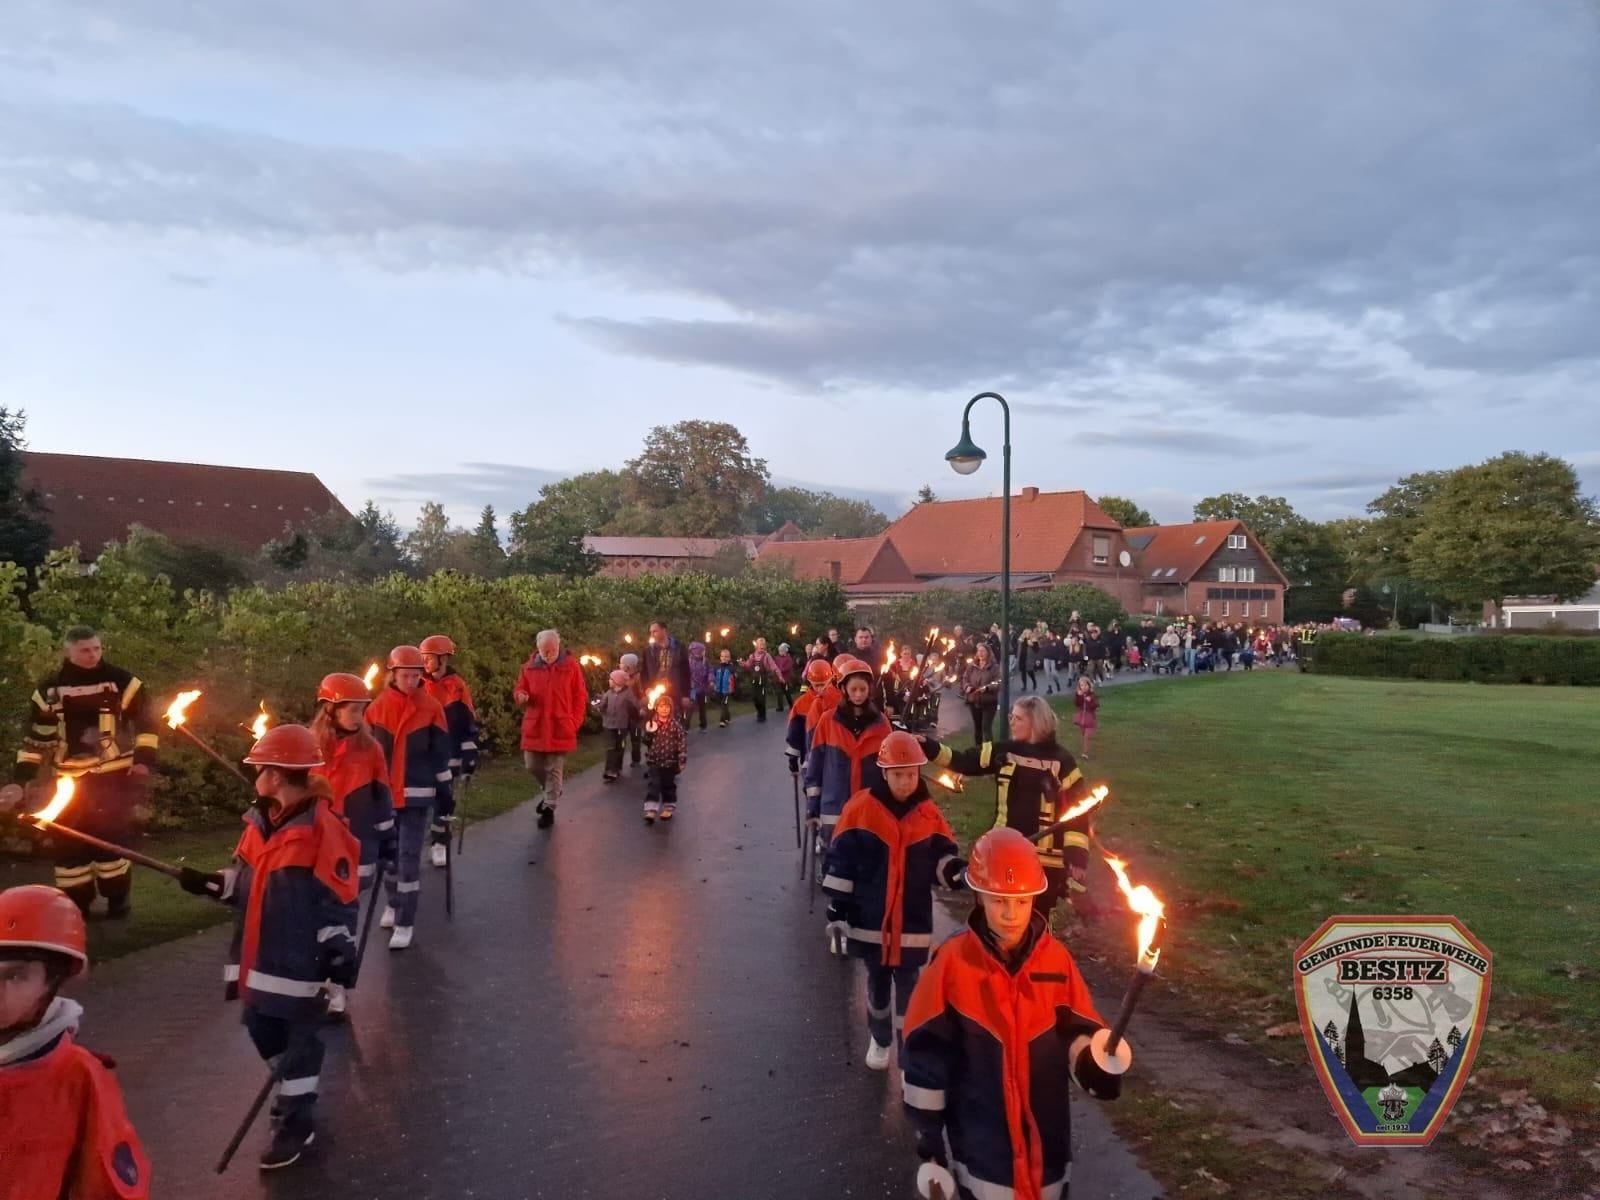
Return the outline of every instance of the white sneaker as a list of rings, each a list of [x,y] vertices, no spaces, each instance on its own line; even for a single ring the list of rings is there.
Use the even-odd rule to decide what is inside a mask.
[[[407,948],[412,944],[413,934],[413,928],[407,927],[395,927],[389,942],[389,950],[398,950]]]
[[[448,853],[447,848],[443,843],[434,843],[431,848],[431,861],[433,866],[437,868],[442,868],[446,866]]]
[[[331,982],[327,982],[328,1001],[326,1010],[329,1015],[340,1016],[346,1014],[347,1000],[347,994],[344,986]]]
[[[380,927],[387,929],[391,929],[395,927],[396,915],[395,909],[391,906],[386,906],[380,917]]]
[[[870,1069],[877,1071],[886,1070],[890,1059],[890,1045],[881,1045],[869,1037],[869,1045],[865,1058],[865,1065]]]

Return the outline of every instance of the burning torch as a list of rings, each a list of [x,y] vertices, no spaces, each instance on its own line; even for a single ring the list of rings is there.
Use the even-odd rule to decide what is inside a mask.
[[[237,766],[225,758],[187,727],[187,709],[203,694],[199,689],[182,691],[165,712],[164,718],[169,727],[184,735],[199,748],[247,785],[252,783]]]
[[[57,779],[54,795],[50,803],[36,813],[20,815],[20,819],[29,822],[42,831],[64,836],[176,879],[183,875],[180,868],[63,825],[57,824],[56,820],[68,806],[74,795],[76,784],[72,777],[62,776]]]
[[[240,722],[239,727],[241,731],[249,733],[258,742],[271,726],[271,718],[263,699],[257,703],[259,710],[257,715],[249,725]]]
[[[374,688],[381,675],[381,669],[379,663],[374,660],[369,666],[363,676],[363,681],[369,693]]]
[[[1130,1053],[1125,1064],[1118,1054],[1128,1025],[1140,997],[1152,978],[1161,953],[1161,942],[1165,934],[1164,905],[1147,885],[1132,886],[1123,861],[1112,855],[1105,855],[1106,861],[1114,873],[1131,909],[1140,916],[1138,933],[1139,951],[1135,969],[1117,1015],[1110,1029],[1096,1034],[1093,1044],[1104,1068],[1115,1070],[1119,1063],[1123,1071],[1131,1061]]]
[[[1109,789],[1103,784],[1097,786],[1084,798],[1062,813],[1058,819],[1031,837],[1032,842],[1040,843],[1057,834],[1065,831],[1067,826],[1100,806],[1109,797]]]

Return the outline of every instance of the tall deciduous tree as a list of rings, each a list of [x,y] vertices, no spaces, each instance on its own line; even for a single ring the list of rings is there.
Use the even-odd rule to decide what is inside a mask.
[[[0,563],[11,562],[31,569],[42,563],[49,548],[51,534],[47,510],[37,490],[23,486],[21,453],[25,446],[23,434],[26,418],[23,412],[0,407]]]
[[[422,505],[416,526],[403,540],[404,550],[424,575],[455,564],[450,561],[457,546],[457,534],[461,531],[452,530],[448,517],[442,505],[434,501],[428,501]]]
[[[372,579],[407,569],[408,563],[403,552],[398,524],[392,513],[379,509],[371,499],[354,518],[332,509],[301,529],[286,527],[283,537],[263,545],[259,557],[272,568],[305,579]]]
[[[1600,554],[1600,513],[1593,499],[1582,495],[1576,473],[1568,463],[1551,455],[1508,452],[1484,462],[1450,471],[1422,506],[1420,522],[1408,552],[1415,575],[1458,603],[1499,602],[1512,595],[1575,597],[1593,588]]]
[[[1252,499],[1241,493],[1228,493],[1203,499],[1195,505],[1193,515],[1195,521],[1242,520],[1267,551],[1276,558],[1274,547],[1279,533],[1291,524],[1303,520],[1286,498],[1261,495]]]
[[[1130,499],[1113,495],[1103,495],[1096,502],[1105,513],[1125,528],[1139,528],[1151,526],[1156,524],[1149,512]]]
[[[747,515],[748,532],[771,533],[790,520],[813,537],[866,537],[880,532],[888,525],[888,518],[869,502],[841,497],[831,492],[792,487],[768,489]]]
[[[743,433],[729,423],[694,420],[652,428],[639,455],[627,462],[624,473],[627,504],[652,514],[660,534],[701,537],[726,536],[741,532],[746,513],[758,502],[770,483],[766,461],[753,457]]]
[[[576,576],[594,574],[601,560],[584,549],[584,538],[609,529],[624,508],[625,481],[617,471],[604,470],[585,473],[542,486],[539,499],[509,517],[508,567],[519,572]]]

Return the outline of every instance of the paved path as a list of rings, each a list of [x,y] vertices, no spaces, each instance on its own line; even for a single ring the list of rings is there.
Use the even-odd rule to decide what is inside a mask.
[[[894,1080],[860,1065],[867,1034],[858,966],[831,958],[797,875],[791,795],[781,757],[781,726],[740,720],[727,730],[692,735],[681,809],[671,826],[644,827],[637,780],[604,788],[593,770],[571,782],[554,831],[536,831],[530,805],[471,829],[457,875],[455,922],[445,923],[439,873],[426,875],[416,946],[391,956],[375,932],[373,955],[347,1026],[329,1033],[318,1143],[309,1161],[263,1181],[253,1164],[266,1132],[258,1125],[223,1180],[211,1167],[265,1074],[219,985],[226,935],[219,929],[97,968],[86,989],[87,1043],[115,1056],[133,1117],[152,1157],[159,1197],[337,1197],[341,1200],[428,1200],[432,1198],[718,1200],[909,1196],[916,1161]],[[1074,1103],[1079,1157],[1072,1195],[1100,1200],[1147,1200],[1159,1192],[1114,1138],[1092,1102]]]

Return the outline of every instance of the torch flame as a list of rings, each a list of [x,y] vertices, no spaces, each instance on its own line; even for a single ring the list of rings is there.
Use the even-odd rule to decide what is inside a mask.
[[[704,636],[703,640],[709,643],[712,639],[712,634],[710,630],[706,630]]]
[[[879,674],[886,674],[897,657],[894,644],[891,640],[886,647],[884,660]]]
[[[1073,820],[1098,807],[1109,796],[1108,788],[1104,785],[1097,785],[1089,795],[1065,811],[1056,819],[1056,823],[1062,823]]]
[[[363,680],[369,692],[374,687],[379,677],[381,670],[379,663],[375,661],[370,664],[363,677]]]
[[[792,624],[789,629],[789,632],[791,636],[797,635],[800,627],[798,624]]]
[[[919,667],[913,666],[909,672],[908,678],[915,679],[919,672]]]
[[[1141,917],[1138,933],[1139,943],[1139,956],[1141,963],[1153,969],[1160,954],[1159,948],[1152,950],[1164,913],[1164,904],[1147,885],[1132,886],[1126,872],[1124,862],[1112,855],[1105,855],[1106,861],[1116,875],[1119,887],[1127,899],[1130,908]]]
[[[34,820],[43,823],[52,822],[62,813],[72,799],[75,789],[75,782],[72,778],[64,776],[57,779],[54,796],[51,801],[43,810],[31,815]]]
[[[256,740],[261,739],[271,725],[271,718],[265,707],[264,699],[259,704],[259,712],[251,724],[250,729],[253,736]]]
[[[719,636],[725,640],[731,633],[731,627],[722,627],[719,632]]]
[[[165,713],[164,718],[171,728],[175,729],[184,724],[187,718],[187,709],[203,694],[199,689],[180,692]]]
[[[623,638],[624,642],[630,646],[634,644],[634,636],[630,633],[624,633]]]
[[[666,692],[666,684],[659,683],[651,688],[647,694],[647,707],[653,710],[657,701]]]
[[[936,639],[940,632],[939,627],[935,626],[930,629],[928,637],[931,640]]]
[[[942,770],[935,778],[935,782],[952,792],[959,793],[964,792],[962,777],[947,770]]]
[[[598,655],[590,653],[585,653],[580,655],[579,662],[581,666],[593,666],[597,667],[602,666],[604,661],[602,657]]]

